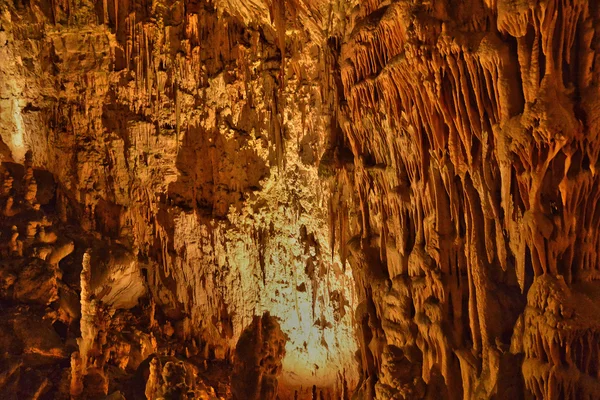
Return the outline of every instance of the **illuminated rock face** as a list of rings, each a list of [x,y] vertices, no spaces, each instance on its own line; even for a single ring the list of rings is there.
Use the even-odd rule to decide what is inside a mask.
[[[278,350],[268,381],[277,380],[280,398],[393,398],[600,398],[597,339],[600,317],[598,309],[598,141],[600,100],[598,47],[599,5],[589,0],[510,1],[506,0],[358,1],[290,0],[144,1],[138,0],[16,1],[0,2],[0,153],[3,163],[0,299],[10,306],[2,311],[1,359],[0,390],[76,397],[122,390],[126,398],[153,398],[188,391],[201,399],[232,395],[230,377],[240,377],[237,341],[267,312],[276,320],[285,339],[285,356]],[[25,328],[31,325],[48,334],[45,342]]]
[[[110,251],[83,239],[75,243],[74,269],[80,267],[85,248],[90,246],[90,273],[79,286],[77,270],[64,272],[75,277],[73,291],[86,291],[81,298],[81,336],[71,370],[72,394],[86,393],[86,379],[100,393],[111,376],[97,369],[107,369],[115,354],[121,354],[119,364],[129,365],[123,354],[133,353],[136,344],[110,337],[129,328],[115,326],[110,320],[139,302],[147,303],[151,329],[135,328],[158,337],[158,343],[135,350],[147,357],[153,350],[172,353],[161,339],[178,341],[182,354],[210,360],[233,362],[236,342],[255,317],[267,312],[276,318],[286,338],[279,388],[288,395],[311,396],[313,384],[323,393],[339,393],[358,384],[357,344],[353,322],[356,299],[351,271],[331,245],[329,211],[330,187],[317,175],[320,156],[327,146],[334,107],[332,93],[320,83],[330,79],[326,50],[320,46],[323,37],[313,21],[307,28],[280,5],[264,5],[267,18],[238,14],[241,4],[225,3],[211,6],[201,2],[102,2],[3,4],[0,58],[11,60],[0,74],[3,159],[21,162],[25,149],[32,149],[34,166],[53,172],[58,186],[53,212],[63,220],[110,244]],[[149,393],[163,392],[159,378]],[[325,5],[313,12],[327,12]]]

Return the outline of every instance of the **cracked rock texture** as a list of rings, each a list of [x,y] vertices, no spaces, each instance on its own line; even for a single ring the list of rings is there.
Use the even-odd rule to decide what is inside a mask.
[[[600,153],[600,2],[585,0],[0,0],[0,391],[6,398],[211,399],[422,399],[600,399],[599,177]]]

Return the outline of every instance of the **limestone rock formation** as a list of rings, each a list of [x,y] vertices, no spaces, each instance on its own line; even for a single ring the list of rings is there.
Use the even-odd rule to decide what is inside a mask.
[[[339,120],[344,142],[356,156],[353,168],[338,174],[337,220],[348,219],[348,210],[360,208],[359,219],[345,223],[349,258],[364,306],[358,309],[365,326],[361,343],[364,391],[381,398],[411,397],[476,398],[598,398],[597,367],[589,368],[587,353],[597,354],[591,346],[574,356],[572,339],[596,332],[596,317],[578,319],[584,314],[568,307],[571,296],[581,296],[575,303],[581,305],[595,301],[596,256],[599,242],[594,227],[598,183],[594,110],[598,98],[597,31],[599,11],[596,1],[538,1],[525,2],[499,1],[366,2],[358,7],[355,20],[340,39],[339,54],[344,103]],[[345,189],[348,184],[356,190],[354,196]]]
[[[0,0],[0,393],[6,398],[141,399],[178,398],[383,399],[600,398],[599,224],[600,74],[600,2],[589,0]]]
[[[232,391],[234,399],[261,400],[276,400],[278,392],[278,379],[282,369],[282,360],[285,354],[285,345],[286,339],[277,321],[267,312],[261,317],[256,316],[252,322],[243,332],[236,346],[234,358],[234,366],[232,378]]]

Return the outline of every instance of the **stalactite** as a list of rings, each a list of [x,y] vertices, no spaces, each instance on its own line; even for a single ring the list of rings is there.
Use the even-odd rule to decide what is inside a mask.
[[[552,163],[571,159],[570,143],[577,140],[582,124],[574,120],[569,101],[563,96],[564,84],[577,81],[568,75],[578,33],[576,26],[587,26],[589,11],[584,1],[550,2],[546,4],[487,4],[493,9],[498,6],[498,31],[516,37],[516,49],[495,32],[465,34],[457,27],[468,24],[477,32],[479,23],[465,20],[438,23],[433,14],[415,12],[397,4],[378,6],[363,4],[342,46],[341,78],[348,105],[344,116],[353,122],[344,131],[356,156],[371,154],[375,160],[400,159],[407,167],[411,201],[403,203],[400,196],[387,196],[386,202],[370,200],[363,192],[390,193],[396,184],[391,178],[369,180],[370,169],[356,169],[353,178],[357,193],[354,206],[362,210],[363,227],[380,236],[379,247],[394,237],[403,258],[408,256],[408,275],[416,277],[421,274],[416,254],[428,253],[433,261],[430,268],[443,276],[454,275],[457,282],[467,277],[460,294],[468,299],[467,316],[470,328],[470,345],[482,364],[479,368],[462,370],[465,395],[487,389],[473,385],[480,375],[499,377],[491,358],[498,357],[492,347],[500,342],[499,334],[511,324],[499,324],[490,317],[502,310],[513,319],[521,310],[519,303],[497,302],[487,294],[492,290],[490,271],[503,271],[502,285],[516,284],[525,294],[540,276],[563,274],[570,281],[580,259],[592,271],[596,253],[584,251],[586,255],[578,258],[568,249],[575,244],[574,225],[561,223],[586,214],[587,206],[571,212],[569,201],[578,201],[581,181],[567,189],[568,174],[556,177],[550,190],[551,171],[574,171],[569,165],[557,167]],[[444,350],[443,334],[434,334],[433,325],[419,325],[420,349],[426,354],[422,369],[425,377],[438,361],[447,384],[459,381],[452,368],[454,356]],[[554,375],[541,382],[527,377],[526,387],[541,396],[562,392]],[[448,308],[457,308],[453,290],[445,285],[434,286],[432,297]],[[391,276],[403,276],[392,251],[377,248]],[[558,364],[560,360],[554,341],[544,341],[544,358]],[[439,154],[444,154],[456,177],[440,180],[438,171],[443,170]],[[414,243],[407,238],[405,227],[412,219],[418,228]],[[397,324],[384,325],[388,343],[399,334]],[[428,307],[414,291],[416,314]],[[382,224],[372,216],[402,222]],[[539,353],[526,353],[526,359],[542,357]],[[411,15],[413,19],[404,25],[402,15]],[[394,9],[399,17],[386,21]],[[427,21],[428,32],[417,29]],[[513,272],[517,281],[509,284]],[[563,200],[555,199],[560,191]]]

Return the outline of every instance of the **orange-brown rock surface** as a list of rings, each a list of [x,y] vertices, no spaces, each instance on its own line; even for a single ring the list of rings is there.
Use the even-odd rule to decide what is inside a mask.
[[[0,392],[4,398],[104,398],[115,399],[220,398],[361,399],[600,398],[599,224],[600,74],[600,2],[585,0],[0,0]]]
[[[275,400],[278,396],[278,379],[282,370],[282,360],[285,354],[285,347],[286,339],[276,319],[267,312],[262,317],[255,316],[251,324],[244,330],[235,348],[233,373],[232,378],[232,393],[235,399],[260,400]]]
[[[338,42],[341,81],[340,134],[356,158],[338,174],[334,209],[363,304],[356,309],[364,327],[361,342],[364,393],[379,398],[599,398],[597,356],[595,345],[582,345],[597,332],[598,315],[591,304],[597,301],[596,286],[598,241],[596,212],[599,187],[595,111],[599,100],[597,50],[598,3],[590,1],[496,1],[366,2],[356,9],[356,18]],[[347,217],[355,209],[361,210],[354,220]]]

